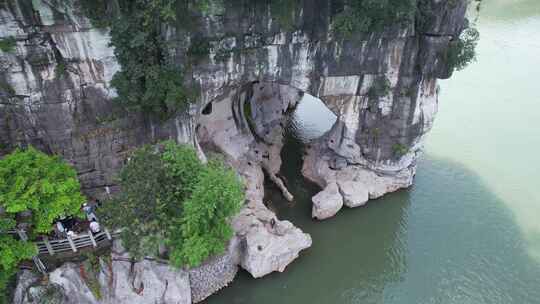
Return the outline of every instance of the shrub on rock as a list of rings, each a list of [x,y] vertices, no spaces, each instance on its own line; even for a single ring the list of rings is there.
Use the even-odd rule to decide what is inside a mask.
[[[122,243],[133,257],[157,256],[163,247],[167,247],[172,264],[179,266],[197,266],[210,256],[222,253],[233,232],[229,222],[230,218],[239,211],[244,199],[243,185],[234,172],[219,161],[213,160],[206,164],[201,163],[192,147],[177,144],[168,141],[154,146],[146,146],[135,151],[129,162],[120,173],[121,194],[107,203],[100,211],[101,217],[107,226],[122,229],[121,234]]]

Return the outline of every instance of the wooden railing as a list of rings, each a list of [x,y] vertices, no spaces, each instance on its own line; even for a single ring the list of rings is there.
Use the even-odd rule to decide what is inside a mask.
[[[104,231],[94,234],[90,231],[73,237],[68,236],[64,239],[58,239],[50,240],[45,236],[43,236],[41,241],[34,241],[38,249],[38,254],[32,258],[33,261],[37,269],[44,274],[47,273],[47,269],[43,262],[40,260],[39,255],[52,255],[70,252],[77,253],[81,249],[89,247],[93,249],[97,249],[101,246],[110,244],[113,238],[119,234],[119,230],[111,234],[107,229],[102,230]],[[2,233],[14,234],[18,235],[20,239],[26,242],[28,239],[25,231],[21,230],[9,230]]]
[[[50,240],[46,237],[43,237],[42,241],[37,241],[36,244],[39,250],[39,254],[43,254],[54,255],[58,253],[71,252],[76,252],[80,249],[88,247],[98,248],[101,244],[107,243],[113,239],[114,234],[112,234],[105,228],[104,231],[94,234],[89,231],[85,233],[72,237],[68,236],[67,238],[63,239],[58,239]]]
[[[80,249],[88,247],[98,248],[101,245],[109,241],[119,234],[119,231],[111,233],[105,228],[103,231],[95,234],[89,231],[78,235],[74,237],[67,236],[66,238],[49,240],[47,236],[43,236],[41,241],[34,241],[38,248],[38,254],[45,254],[52,255],[65,252],[76,252]],[[21,230],[9,230],[5,233],[12,234],[17,234],[23,241],[27,241],[26,233]]]

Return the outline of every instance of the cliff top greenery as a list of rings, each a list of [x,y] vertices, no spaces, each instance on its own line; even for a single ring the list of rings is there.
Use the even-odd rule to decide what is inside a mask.
[[[476,60],[476,48],[480,36],[478,30],[472,27],[465,29],[458,39],[451,40],[446,55],[447,63],[451,71],[457,70],[461,70],[468,66],[471,63]]]
[[[1,159],[0,160],[0,227],[0,294],[3,294],[3,290],[11,277],[16,273],[17,266],[21,261],[29,258],[36,254],[36,246],[32,243],[27,243],[14,238],[12,234],[6,234],[5,231],[12,230],[22,221],[26,226],[26,231],[31,235],[50,232],[54,221],[61,216],[80,215],[80,207],[85,200],[80,191],[80,187],[75,170],[69,165],[56,156],[49,156],[31,147],[25,150],[17,150]],[[29,216],[23,214],[30,212]]]
[[[101,0],[80,0],[81,9],[96,27],[111,27],[111,44],[115,49],[115,55],[122,68],[113,77],[111,84],[117,90],[118,96],[115,100],[126,109],[151,115],[164,120],[187,108],[190,102],[195,101],[199,92],[192,84],[192,79],[188,77],[191,64],[208,54],[210,46],[208,42],[195,35],[189,39],[190,45],[186,53],[186,58],[177,58],[179,52],[166,36],[168,28],[176,28],[190,35],[194,21],[191,11],[208,12],[214,4],[223,4],[226,0],[119,0],[115,1]],[[392,25],[416,24],[422,28],[431,22],[431,0],[347,0],[338,3],[343,4],[333,17],[332,28],[338,37],[346,38],[358,33],[379,32]],[[284,30],[294,30],[294,19],[299,0],[270,0],[263,2],[268,4],[272,16]],[[475,42],[462,38],[456,43],[452,44],[447,59],[451,70],[460,69],[473,60]],[[451,0],[449,5],[457,4],[457,0]]]
[[[383,30],[385,26],[396,24],[407,24],[413,22],[418,10],[417,0],[350,0],[345,2],[345,6],[342,12],[338,13],[333,23],[334,30],[338,33],[344,36],[349,36],[357,32],[363,33],[368,32],[375,32]]]
[[[164,119],[185,108],[189,101],[191,93],[189,89],[184,86],[182,67],[176,65],[170,55],[163,31],[165,23],[176,21],[176,0],[137,0],[133,1],[120,1],[119,14],[112,23],[111,30],[111,43],[115,48],[115,54],[122,67],[121,71],[117,72],[112,79],[111,85],[117,89],[118,95],[117,101],[127,108],[156,115]]]
[[[0,50],[2,50],[4,52],[13,52],[15,49],[16,45],[16,41],[15,37],[9,36],[11,37],[1,38],[0,39]]]
[[[238,212],[244,201],[243,185],[233,170],[227,168],[221,161],[213,160],[206,164],[200,162],[193,148],[168,141],[154,146],[145,146],[135,151],[127,165],[123,168],[119,176],[119,182],[122,190],[120,194],[98,210],[101,218],[108,227],[123,228],[120,237],[125,248],[136,258],[147,256],[159,256],[160,248],[167,247],[171,264],[178,266],[197,266],[210,256],[224,252],[226,244],[233,234],[229,219]]]
[[[50,231],[52,223],[60,216],[80,214],[80,207],[85,200],[80,191],[80,186],[76,172],[72,167],[57,156],[49,156],[29,146],[26,150],[17,150],[0,160],[0,205],[5,211],[2,219],[14,221],[16,214],[30,210],[32,214],[29,223],[34,233],[46,233]]]

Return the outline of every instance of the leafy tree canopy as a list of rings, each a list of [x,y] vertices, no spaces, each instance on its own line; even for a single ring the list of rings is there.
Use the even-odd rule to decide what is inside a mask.
[[[168,237],[175,225],[174,221],[181,216],[182,202],[188,197],[202,167],[194,150],[185,146],[180,146],[172,142],[165,142],[155,147],[145,146],[135,151],[127,164],[122,170],[119,177],[119,183],[122,191],[117,197],[106,203],[104,207],[99,209],[102,221],[108,226],[122,230],[121,237],[123,244],[134,257],[152,256],[157,254],[159,247]]]
[[[447,54],[447,62],[449,67],[452,71],[457,70],[461,70],[468,66],[468,65],[476,60],[476,48],[480,36],[478,30],[472,27],[468,27],[470,28],[465,29],[458,39],[451,41]]]
[[[198,180],[189,199],[184,202],[184,211],[180,223],[180,229],[176,230],[169,244],[171,248],[171,260],[173,264],[178,266],[182,265],[195,266],[199,265],[209,256],[224,252],[226,243],[232,236],[233,232],[228,220],[239,211],[244,200],[244,190],[234,171],[226,167],[219,161],[213,160],[200,172]]]
[[[417,13],[417,0],[350,0],[345,2],[346,6],[344,10],[336,16],[333,25],[335,30],[342,35],[349,36],[356,32],[380,31],[386,26],[393,24],[406,23],[410,23],[414,21],[415,14]]]
[[[36,246],[32,243],[26,243],[15,239],[10,235],[0,233],[0,303],[8,303],[8,301],[5,297],[5,290],[10,281],[17,272],[17,267],[20,261],[28,259],[35,255],[37,252]]]
[[[29,243],[16,239],[12,235],[4,232],[16,228],[18,219],[23,218],[32,234],[49,232],[55,219],[65,215],[80,215],[80,207],[85,200],[81,193],[75,170],[56,156],[49,156],[31,147],[25,150],[18,150],[0,159],[0,294],[4,290],[10,278],[15,274],[20,261],[30,258],[37,253],[37,249],[33,243]],[[21,213],[30,211],[30,216],[21,217]]]
[[[31,211],[30,227],[34,233],[46,233],[50,231],[53,221],[61,216],[80,214],[80,206],[86,201],[80,191],[80,186],[75,170],[57,156],[49,156],[31,147],[25,150],[17,150],[0,160],[0,206],[6,211],[2,218],[2,222],[14,224],[16,215],[25,211]]]
[[[188,104],[189,90],[183,86],[183,74],[181,68],[175,65],[169,54],[169,49],[164,37],[164,24],[176,21],[177,0],[136,0],[134,1],[120,1],[120,15],[112,21],[111,32],[111,43],[115,48],[115,54],[122,67],[121,71],[117,72],[112,79],[111,85],[117,89],[118,95],[117,101],[127,108],[154,114],[162,118],[172,115],[178,110],[183,108]]]
[[[120,178],[121,193],[99,210],[102,220],[109,226],[122,229],[121,238],[124,246],[133,257],[154,256],[158,254],[160,246],[168,246],[172,263],[179,266],[196,266],[209,256],[223,252],[226,243],[233,234],[228,221],[239,209],[243,201],[243,187],[235,173],[216,160],[206,165],[200,162],[193,148],[168,141],[154,146],[146,146],[135,151],[129,162],[121,171]]]

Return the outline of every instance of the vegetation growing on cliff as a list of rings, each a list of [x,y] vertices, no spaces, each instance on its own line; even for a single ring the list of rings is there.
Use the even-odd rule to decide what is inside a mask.
[[[137,0],[129,1],[81,0],[81,9],[97,27],[111,26],[111,45],[115,47],[115,55],[123,68],[113,76],[111,84],[118,92],[117,102],[129,109],[154,115],[165,119],[186,108],[191,100],[195,99],[196,90],[191,85],[186,85],[190,79],[183,78],[188,74],[184,71],[203,57],[208,56],[211,45],[208,40],[194,35],[186,52],[187,57],[181,65],[175,58],[177,51],[169,43],[170,38],[166,39],[167,30],[174,27],[178,29],[193,26],[189,12],[207,13],[215,6],[223,6],[222,0]],[[340,36],[346,37],[356,33],[365,33],[381,31],[386,27],[392,25],[411,25],[416,21],[417,29],[421,32],[431,24],[436,12],[431,1],[425,0],[345,0],[342,11],[335,14],[332,24],[333,31]],[[478,36],[469,28],[461,38],[452,42],[446,56],[447,61],[451,69],[461,69],[474,60],[474,50]],[[268,7],[272,16],[284,30],[292,30],[294,26],[294,18],[299,4],[298,0],[273,0],[264,2]],[[230,52],[217,49],[215,58],[218,62],[228,58]],[[176,14],[181,10],[188,13],[182,19]],[[448,2],[450,7],[459,4],[457,0]]]
[[[194,150],[183,146],[177,146],[173,143],[166,142],[156,148],[149,146],[145,146],[135,151],[119,175],[119,184],[123,192],[99,210],[102,219],[108,227],[122,228],[121,238],[125,247],[137,258],[156,255],[159,250],[159,246],[169,237],[169,231],[175,228],[174,220],[181,217],[181,203],[190,195],[193,185],[197,180],[197,174],[202,167]]]
[[[17,272],[17,266],[22,261],[30,258],[36,254],[37,250],[34,244],[30,243],[25,243],[15,239],[12,236],[0,233],[0,303],[7,303],[7,299],[4,298],[6,292],[6,288],[10,281]],[[12,226],[0,219],[0,230],[9,229]]]
[[[349,36],[356,32],[369,32],[380,31],[386,26],[393,24],[407,24],[413,22],[417,11],[417,0],[351,0],[346,2],[344,10],[338,14],[333,22],[333,27],[336,32],[344,36]]]
[[[297,0],[271,0],[270,3],[270,12],[273,18],[275,18],[279,25],[285,30],[289,31],[294,29],[294,20],[295,14],[297,10],[298,2]]]
[[[390,82],[386,76],[382,75],[382,76],[377,77],[374,81],[368,92],[368,97],[373,100],[387,95],[391,92],[391,86]]]
[[[104,0],[81,0],[80,2],[82,13],[88,18],[89,18],[93,26],[97,28],[103,28],[107,27],[111,25],[111,18],[110,18],[113,6],[114,1]]]
[[[121,71],[117,72],[112,79],[111,85],[117,89],[118,95],[117,101],[127,108],[157,115],[162,118],[170,116],[187,105],[189,98],[189,90],[184,86],[182,70],[172,61],[164,36],[165,24],[176,21],[176,0],[137,0],[130,2],[123,2],[120,8],[120,16],[113,21],[111,29],[111,43],[115,48],[115,54],[122,67]]]
[[[0,50],[2,50],[4,52],[13,52],[15,49],[16,44],[16,40],[15,37],[9,36],[11,37],[8,37],[0,39]]]
[[[243,188],[235,173],[217,161],[212,161],[206,166],[199,161],[193,148],[177,145],[173,142],[164,142],[155,147],[146,146],[136,151],[120,174],[121,194],[99,210],[103,221],[109,227],[122,228],[121,237],[123,244],[132,255],[139,258],[145,256],[157,256],[162,246],[167,246],[172,264],[179,266],[197,266],[209,256],[223,252],[226,243],[233,234],[228,221],[239,209],[243,201]]]
[[[99,302],[102,298],[102,295],[99,280],[99,275],[101,268],[100,264],[101,262],[101,257],[92,252],[84,254],[85,259],[79,266],[79,273],[81,277],[86,284],[93,295]]]
[[[404,155],[409,151],[408,147],[403,144],[399,143],[396,143],[392,145],[392,150],[394,154],[394,156],[399,157],[403,156]]]
[[[58,157],[49,156],[30,147],[25,150],[18,150],[0,159],[0,293],[7,283],[10,277],[16,273],[17,266],[21,261],[29,258],[36,254],[36,248],[34,244],[24,242],[5,232],[16,228],[17,224],[24,224],[26,232],[31,235],[39,233],[47,233],[51,231],[54,220],[63,215],[76,215],[80,213],[80,207],[84,201],[84,197],[80,194],[80,186],[74,169]]]
[[[189,199],[184,202],[184,210],[179,229],[175,231],[169,243],[172,249],[170,257],[173,264],[177,266],[186,265],[192,267],[200,265],[206,258],[212,255],[223,253],[228,240],[234,235],[229,222],[230,218],[239,211],[244,199],[243,187],[239,181],[234,171],[226,167],[219,161],[213,160],[199,173],[199,178]]]
[[[46,233],[50,231],[53,222],[58,216],[80,214],[80,207],[85,200],[80,191],[80,186],[76,172],[72,167],[57,156],[49,156],[31,147],[25,150],[17,150],[0,160],[0,203],[7,213],[1,217],[10,220],[14,220],[17,214],[26,211],[31,211],[31,216],[28,223],[34,233]]]
[[[448,66],[451,71],[458,70],[462,70],[471,63],[476,60],[476,47],[478,43],[479,37],[479,31],[472,27],[468,27],[470,28],[465,29],[459,38],[451,41],[446,55],[447,61]]]

